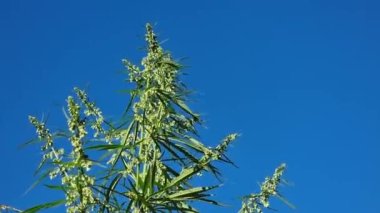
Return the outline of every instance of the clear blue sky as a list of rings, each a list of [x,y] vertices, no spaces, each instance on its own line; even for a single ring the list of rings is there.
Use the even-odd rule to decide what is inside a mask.
[[[188,75],[184,79],[187,84],[198,92],[192,106],[205,117],[207,129],[201,130],[202,138],[207,144],[214,144],[229,132],[240,132],[242,136],[230,151],[230,156],[241,168],[223,167],[225,184],[218,192],[221,200],[233,206],[229,208],[212,210],[205,207],[202,212],[235,212],[240,204],[239,197],[257,189],[257,182],[267,175],[282,161],[288,164],[286,178],[294,185],[282,188],[287,198],[298,207],[295,211],[276,201],[275,207],[283,212],[319,213],[324,212],[380,212],[380,145],[380,2],[375,0],[285,0],[207,1],[93,1],[1,0],[0,5],[0,90],[2,94],[0,116],[1,147],[0,164],[0,202],[23,208],[58,197],[41,186],[24,196],[24,191],[34,182],[33,173],[40,159],[39,147],[17,148],[21,144],[34,136],[34,129],[28,124],[27,115],[32,114],[41,117],[49,113],[49,124],[53,128],[65,125],[61,109],[74,86],[88,88],[90,95],[110,118],[119,116],[128,99],[115,91],[125,88],[121,58],[129,58],[136,62],[144,54],[140,49],[143,45],[144,26],[147,21],[154,23],[161,39],[168,39],[163,45],[177,58],[185,57]],[[62,212],[61,208],[47,212]]]

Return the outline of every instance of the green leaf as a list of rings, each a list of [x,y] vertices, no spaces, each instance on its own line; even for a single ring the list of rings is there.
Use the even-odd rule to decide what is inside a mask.
[[[274,196],[283,202],[291,208],[294,209],[296,209],[296,206],[291,203],[286,199],[282,196],[278,194],[277,194]]]
[[[24,193],[24,195],[28,193],[30,191],[37,185],[41,182],[49,175],[50,171],[48,171],[46,172],[39,177]]]
[[[109,200],[112,192],[113,192],[121,178],[122,178],[122,174],[118,174],[112,181],[108,188],[107,187],[107,191],[105,195],[105,200],[107,204]]]
[[[161,195],[165,193],[166,190],[171,188],[171,187],[183,184],[187,181],[187,179],[201,170],[202,170],[202,168],[195,166],[197,167],[190,167],[182,170],[180,174],[174,178],[162,189],[154,194],[156,197]]]
[[[85,150],[107,150],[118,149],[125,148],[125,146],[121,144],[106,144],[104,145],[97,145],[86,147]]]
[[[128,113],[131,108],[131,106],[132,106],[134,102],[133,102],[138,92],[135,88],[134,90],[129,90],[131,96],[127,106],[126,109],[125,109],[123,114],[122,117],[125,117]]]
[[[184,144],[197,151],[198,152],[203,153],[203,154],[210,150],[206,147],[200,142],[194,138],[190,137],[184,138],[172,137],[168,138],[173,141],[175,141]]]
[[[150,163],[149,163],[147,167],[147,170],[145,176],[143,190],[143,195],[146,197],[153,192],[155,175],[156,169],[156,165],[154,161]]]
[[[62,185],[54,185],[44,184],[44,186],[50,189],[64,191],[66,191],[65,187]]]
[[[25,148],[23,147],[27,146],[31,144],[40,143],[42,142],[40,139],[36,138],[29,140],[26,142],[20,145],[19,144],[19,148]]]
[[[211,190],[220,186],[221,185],[215,185],[217,186],[205,187],[196,187],[189,189],[178,191],[175,193],[169,195],[166,197],[172,200],[183,200],[192,199],[196,199],[199,197],[203,197],[201,193]]]
[[[41,210],[50,208],[64,204],[66,201],[65,199],[62,199],[58,200],[51,202],[46,203],[35,206],[24,211],[22,212],[25,213],[35,213]]]
[[[122,149],[118,152],[117,157],[115,161],[111,166],[110,170],[111,172],[114,168],[116,164],[121,156],[123,151],[125,150],[123,149]],[[127,133],[126,137],[128,138],[129,134],[130,136],[131,131],[135,124],[135,121],[132,121],[131,123],[125,131],[127,131]],[[126,144],[126,140],[122,145],[125,146]],[[138,122],[137,125],[138,127]],[[136,128],[138,128],[137,126]]]
[[[195,113],[193,113],[187,105],[181,100],[175,100],[177,101],[173,103],[175,103],[183,110],[192,116],[196,119],[196,122],[199,118],[199,115]]]

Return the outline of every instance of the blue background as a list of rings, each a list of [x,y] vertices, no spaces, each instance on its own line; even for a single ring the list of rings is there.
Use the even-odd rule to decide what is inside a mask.
[[[257,190],[257,184],[281,162],[288,163],[286,178],[292,185],[281,189],[284,195],[298,207],[294,211],[278,201],[273,206],[281,212],[380,212],[379,156],[380,122],[380,59],[380,2],[373,0],[321,0],[169,1],[51,1],[1,0],[0,5],[0,90],[2,94],[0,101],[0,131],[1,135],[0,174],[0,202],[23,208],[60,197],[41,186],[23,196],[23,192],[34,182],[33,173],[40,159],[39,147],[34,146],[19,150],[18,146],[34,136],[34,130],[27,120],[27,115],[49,116],[49,127],[55,128],[66,125],[61,110],[74,85],[88,89],[90,97],[95,100],[109,118],[118,118],[129,98],[116,91],[127,87],[121,59],[128,58],[137,63],[144,52],[139,49],[144,46],[144,26],[146,22],[153,22],[161,40],[169,39],[163,45],[178,58],[186,57],[183,62],[187,65],[185,82],[197,92],[191,105],[205,117],[207,128],[201,130],[202,141],[213,146],[229,132],[239,132],[243,135],[229,152],[239,169],[223,166],[225,186],[215,192],[219,200],[232,205],[226,209],[201,206],[202,212],[236,212],[240,205],[239,197]],[[62,209],[54,209],[47,212],[62,212]]]

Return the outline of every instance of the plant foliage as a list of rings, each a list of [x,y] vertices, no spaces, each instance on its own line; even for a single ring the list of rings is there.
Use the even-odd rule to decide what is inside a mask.
[[[207,147],[198,139],[197,126],[202,123],[201,117],[190,109],[186,102],[189,92],[179,78],[182,66],[171,55],[161,47],[151,26],[147,24],[146,28],[147,56],[142,59],[140,67],[127,60],[122,60],[129,72],[128,81],[135,86],[130,92],[130,101],[120,121],[116,122],[107,121],[98,107],[88,97],[86,92],[78,88],[74,88],[75,96],[68,96],[65,112],[67,120],[67,129],[63,131],[50,131],[44,121],[39,121],[36,117],[30,116],[29,120],[36,130],[43,154],[42,159],[37,171],[40,176],[38,182],[47,178],[59,180],[47,185],[49,189],[61,191],[65,195],[64,199],[42,204],[23,211],[29,213],[65,204],[68,213],[82,212],[198,212],[192,201],[205,202],[214,205],[220,204],[211,198],[210,191],[220,186],[202,186],[194,185],[192,180],[204,171],[219,177],[221,173],[214,163],[218,161],[229,164],[233,163],[226,155],[227,148],[239,135],[235,133],[228,135],[215,147]],[[269,197],[277,195],[277,187],[286,166],[282,165],[275,172],[274,176],[267,178],[261,187],[261,192],[244,197],[241,212],[262,212],[262,207],[269,207]],[[62,145],[62,141],[69,142],[70,146]],[[95,156],[99,159],[93,159],[88,156]]]

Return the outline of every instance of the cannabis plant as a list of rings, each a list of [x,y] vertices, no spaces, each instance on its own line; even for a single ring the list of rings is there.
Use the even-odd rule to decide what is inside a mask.
[[[67,97],[67,106],[64,111],[67,121],[67,130],[51,131],[44,122],[32,116],[29,117],[30,123],[35,127],[43,155],[41,163],[38,167],[39,181],[50,179],[59,179],[45,186],[51,189],[60,190],[65,198],[33,207],[22,212],[34,212],[59,205],[65,205],[68,213],[81,212],[132,212],[136,213],[153,212],[199,212],[193,205],[194,201],[204,202],[214,205],[221,205],[211,197],[210,191],[221,185],[195,185],[193,179],[203,173],[209,173],[218,178],[221,174],[214,162],[232,163],[225,153],[239,135],[235,133],[227,135],[216,147],[209,147],[199,140],[197,129],[202,122],[200,115],[192,111],[186,103],[188,99],[189,91],[180,79],[182,65],[161,47],[151,26],[147,23],[146,28],[147,55],[142,60],[140,65],[135,65],[127,60],[122,60],[128,72],[127,81],[134,85],[130,92],[130,100],[120,120],[111,122],[104,117],[101,111],[82,89],[74,88],[74,96]],[[269,197],[279,196],[277,188],[286,165],[281,165],[275,172],[273,177],[268,177],[262,185],[259,193],[243,197],[241,212],[247,213],[262,212],[263,208],[269,208]]]

